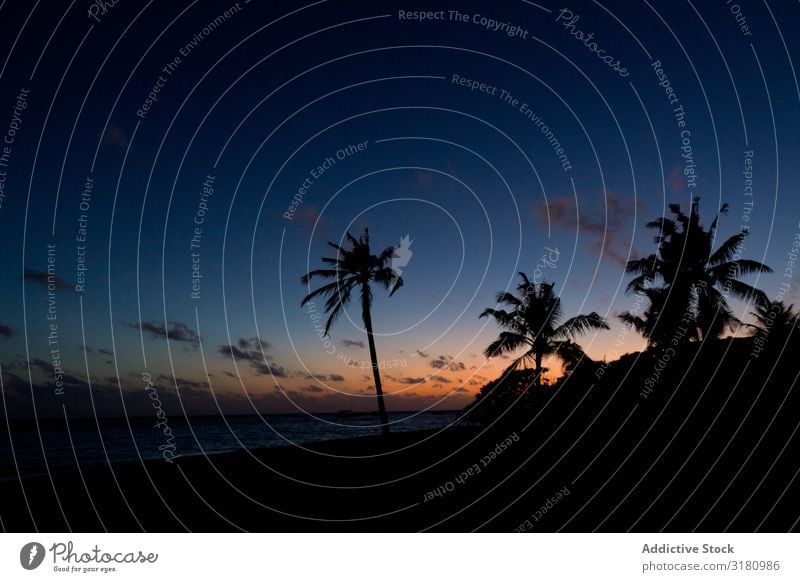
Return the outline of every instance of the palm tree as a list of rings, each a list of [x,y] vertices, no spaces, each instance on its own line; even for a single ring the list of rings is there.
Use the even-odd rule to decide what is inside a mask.
[[[793,305],[786,306],[782,301],[768,301],[759,303],[751,314],[756,320],[757,324],[746,324],[750,327],[754,328],[752,336],[758,342],[757,347],[759,352],[766,348],[770,353],[783,348],[795,332],[795,330],[800,323],[800,315],[793,310]]]
[[[768,273],[772,270],[761,262],[737,258],[747,234],[746,230],[730,237],[714,251],[712,247],[720,214],[727,213],[728,205],[724,204],[707,230],[700,224],[699,209],[699,198],[694,198],[689,215],[683,212],[678,204],[670,204],[669,208],[675,219],[662,217],[645,225],[658,230],[655,241],[659,246],[657,252],[646,257],[629,261],[625,271],[637,275],[628,285],[627,292],[644,293],[651,302],[643,317],[626,312],[620,315],[621,320],[643,334],[651,345],[658,345],[671,340],[682,325],[688,330],[681,336],[691,340],[720,337],[726,329],[731,329],[742,323],[733,314],[727,300],[728,295],[741,299],[762,302],[767,299],[763,292],[739,280],[740,276],[756,273]]]
[[[331,241],[327,244],[337,251],[336,257],[323,257],[321,261],[331,267],[311,271],[301,278],[302,284],[308,284],[314,276],[333,280],[305,296],[301,303],[301,307],[316,297],[326,297],[325,312],[329,314],[324,333],[328,335],[331,327],[348,303],[355,290],[360,295],[362,318],[367,335],[383,435],[389,435],[388,419],[385,407],[374,338],[371,311],[373,297],[371,282],[390,290],[390,297],[403,285],[403,281],[387,263],[394,255],[396,247],[387,247],[378,255],[373,255],[370,250],[368,229],[365,228],[363,234],[357,239],[348,232],[345,237],[350,244],[349,250]]]
[[[561,323],[562,317],[561,299],[553,293],[554,284],[532,282],[525,273],[520,272],[523,282],[517,286],[517,295],[507,292],[498,292],[497,303],[509,306],[511,310],[487,308],[479,317],[491,316],[505,331],[483,351],[487,358],[514,353],[521,349],[526,350],[510,364],[506,372],[514,371],[526,363],[533,363],[537,385],[541,385],[542,363],[544,357],[555,356],[563,360],[569,368],[585,357],[583,350],[573,341],[576,336],[595,329],[609,329],[607,322],[595,312],[585,315],[578,315]]]

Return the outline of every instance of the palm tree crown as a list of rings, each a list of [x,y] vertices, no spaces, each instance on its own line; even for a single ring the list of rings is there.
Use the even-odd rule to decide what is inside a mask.
[[[390,290],[390,297],[403,285],[403,281],[387,263],[394,255],[396,247],[387,247],[379,255],[373,255],[370,248],[368,228],[358,239],[348,232],[346,238],[350,245],[349,249],[332,242],[328,242],[329,246],[336,250],[336,257],[323,257],[322,262],[326,264],[327,268],[312,270],[301,278],[302,283],[307,284],[315,277],[321,277],[332,281],[307,294],[301,302],[302,307],[316,297],[326,297],[325,312],[329,314],[325,328],[327,336],[333,324],[349,302],[354,292],[360,293],[362,319],[367,333],[380,415],[384,434],[388,434],[388,419],[385,408],[373,333],[371,311],[373,295],[371,287],[372,283]]]
[[[747,235],[746,230],[730,237],[715,251],[713,247],[719,215],[727,213],[728,204],[723,205],[707,230],[700,224],[699,209],[699,198],[694,198],[689,215],[683,212],[678,204],[670,204],[669,208],[675,219],[662,217],[645,225],[659,231],[654,240],[659,245],[656,254],[627,262],[626,271],[637,276],[628,284],[627,292],[645,293],[651,303],[643,317],[624,312],[620,317],[622,321],[638,330],[654,345],[668,341],[682,325],[688,330],[685,336],[691,340],[720,337],[725,330],[733,328],[741,323],[733,314],[727,300],[728,295],[742,299],[754,299],[759,302],[765,299],[763,292],[739,280],[742,275],[772,272],[769,267],[756,261],[739,258],[739,252]]]
[[[512,371],[527,363],[534,364],[537,375],[537,383],[541,383],[542,363],[543,357],[556,356],[572,367],[586,354],[574,341],[577,336],[594,329],[609,329],[607,322],[595,312],[585,315],[578,315],[562,322],[563,312],[560,299],[553,291],[554,284],[532,282],[525,273],[519,272],[523,282],[517,286],[517,294],[498,292],[497,303],[509,306],[511,310],[487,308],[480,317],[492,316],[505,331],[483,351],[488,358],[524,350],[522,354],[513,361],[506,371]]]

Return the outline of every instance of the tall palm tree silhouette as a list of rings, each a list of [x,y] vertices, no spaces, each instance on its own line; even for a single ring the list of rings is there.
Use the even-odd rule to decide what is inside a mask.
[[[728,205],[724,204],[706,231],[700,223],[699,198],[694,198],[689,214],[685,214],[678,204],[670,204],[669,208],[674,218],[661,217],[645,225],[659,231],[655,238],[658,248],[657,252],[646,257],[629,261],[625,271],[637,275],[628,285],[627,292],[643,293],[650,299],[650,305],[643,317],[626,312],[620,315],[621,320],[643,334],[653,346],[672,340],[680,326],[687,327],[686,339],[695,340],[720,337],[725,330],[733,328],[742,323],[733,314],[727,300],[728,295],[742,299],[753,299],[760,303],[766,300],[764,293],[756,288],[739,280],[742,275],[772,272],[769,267],[757,261],[736,258],[748,233],[744,231],[728,238],[714,252],[713,245],[720,214],[727,213]]]
[[[513,361],[506,371],[512,371],[527,363],[534,363],[537,385],[541,385],[542,363],[544,356],[557,356],[569,366],[573,366],[585,355],[582,349],[573,341],[576,336],[595,329],[609,329],[607,322],[595,312],[585,315],[578,315],[561,323],[563,312],[560,299],[553,291],[554,284],[532,282],[525,273],[520,272],[523,282],[517,286],[517,295],[502,291],[497,294],[497,303],[511,306],[512,310],[486,308],[479,317],[492,316],[501,328],[506,328],[483,352],[487,358],[516,352],[524,348],[524,353]]]
[[[349,302],[354,292],[360,293],[361,313],[368,340],[371,361],[383,434],[389,435],[388,417],[386,412],[374,338],[371,311],[373,297],[371,283],[390,289],[390,297],[403,285],[403,281],[387,263],[394,255],[396,247],[387,247],[379,255],[373,255],[370,249],[368,228],[365,228],[363,234],[357,239],[348,232],[345,236],[351,248],[347,249],[331,241],[327,244],[337,251],[336,257],[323,257],[321,261],[331,267],[313,270],[301,278],[302,283],[308,284],[315,276],[333,280],[305,296],[301,303],[301,307],[316,297],[326,297],[325,310],[329,315],[325,328],[325,335],[329,334],[330,328]]]

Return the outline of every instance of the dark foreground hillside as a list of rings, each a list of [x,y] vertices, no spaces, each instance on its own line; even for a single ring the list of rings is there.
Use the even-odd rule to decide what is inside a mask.
[[[631,354],[608,366],[584,364],[554,387],[524,389],[531,373],[517,372],[465,416],[461,425],[440,433],[416,433],[321,443],[308,450],[293,447],[180,459],[177,463],[120,464],[57,474],[40,476],[0,483],[0,517],[6,531],[80,531],[211,531],[224,530],[283,531],[514,531],[657,531],[784,531],[797,528],[800,459],[796,435],[800,397],[797,393],[797,369],[788,353],[752,360],[747,340],[724,340],[672,354],[663,369],[657,364],[663,353]],[[516,404],[498,419],[507,403],[516,399]],[[471,423],[483,413],[484,424]]]

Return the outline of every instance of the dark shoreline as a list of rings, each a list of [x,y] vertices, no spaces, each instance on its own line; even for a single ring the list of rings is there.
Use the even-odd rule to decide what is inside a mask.
[[[17,478],[0,481],[0,495],[4,509],[1,515],[6,531],[104,531],[218,531],[237,531],[231,524],[245,522],[248,530],[277,531],[337,530],[344,523],[373,523],[361,531],[411,531],[417,528],[403,527],[404,519],[393,519],[391,527],[375,526],[381,519],[367,519],[386,511],[347,516],[354,508],[374,506],[387,493],[377,483],[392,481],[393,496],[408,498],[407,507],[423,501],[424,491],[413,484],[425,482],[426,466],[433,465],[435,474],[465,452],[451,454],[478,434],[474,429],[459,427],[443,431],[427,430],[392,434],[388,443],[380,435],[314,442],[301,447],[290,445],[250,450],[186,455],[173,461],[153,460],[82,466],[80,470],[52,470],[50,474],[23,475],[24,495]],[[231,512],[224,519],[214,513],[227,506]],[[251,520],[254,510],[262,514],[262,522]],[[229,502],[232,496],[238,497],[240,505],[234,508]],[[50,482],[51,476],[59,495],[57,500]],[[269,503],[277,495],[281,498],[281,504]],[[35,518],[28,514],[26,496]],[[133,514],[127,510],[128,505],[137,508]]]

